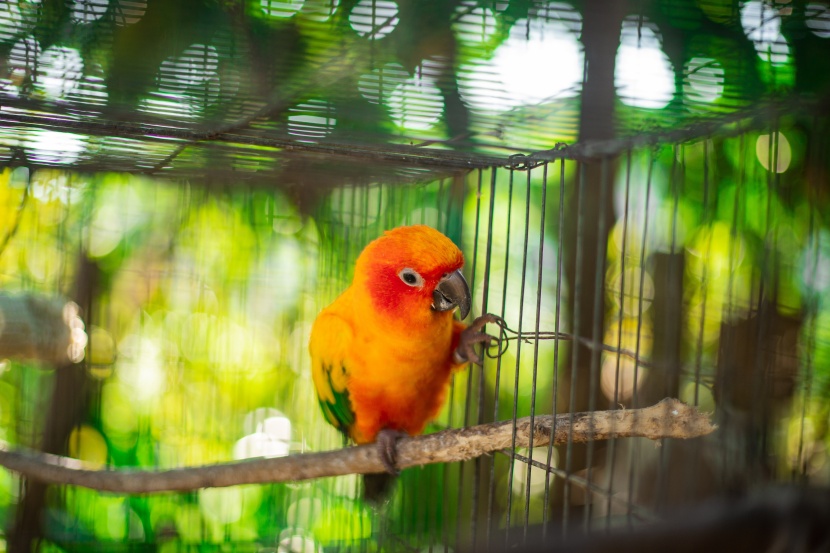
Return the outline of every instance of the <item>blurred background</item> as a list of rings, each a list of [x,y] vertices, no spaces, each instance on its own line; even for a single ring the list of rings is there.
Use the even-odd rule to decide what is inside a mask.
[[[405,470],[391,502],[378,511],[361,503],[358,476],[135,496],[37,484],[0,468],[0,547],[10,551],[247,551],[260,553],[339,551],[453,551],[518,544],[531,533],[593,532],[658,520],[673,508],[782,481],[812,486],[830,484],[830,310],[830,224],[828,220],[830,7],[826,2],[701,0],[556,1],[394,0],[0,0],[0,438],[9,444],[82,459],[92,467],[164,469],[340,448],[344,440],[321,416],[311,380],[307,344],[311,321],[350,281],[354,259],[365,244],[395,225],[425,223],[443,231],[464,249],[476,314],[495,312],[523,336],[480,368],[457,373],[444,410],[428,431],[532,415],[647,405],[672,395],[713,413],[720,429],[710,437],[680,442],[627,439],[577,446],[511,449],[465,463]],[[554,331],[575,334],[577,342],[544,339]]]

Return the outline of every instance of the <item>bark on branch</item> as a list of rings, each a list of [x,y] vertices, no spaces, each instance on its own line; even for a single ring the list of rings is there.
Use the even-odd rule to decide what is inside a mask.
[[[350,474],[380,473],[385,469],[373,444],[325,452],[299,454],[276,458],[255,459],[216,465],[158,471],[122,469],[114,470],[90,470],[79,460],[28,451],[0,450],[0,465],[27,477],[48,483],[76,485],[98,490],[128,494],[191,490],[209,487],[222,487],[242,484],[296,481]],[[668,398],[648,408],[577,413],[553,416],[536,416],[532,431],[529,417],[516,420],[517,447],[548,445],[553,434],[554,444],[564,444],[571,440],[575,443],[626,437],[644,437],[656,440],[666,438],[693,438],[708,434],[717,429],[708,415],[675,399]],[[418,437],[401,439],[398,443],[398,466],[402,468],[433,463],[464,461],[512,446],[513,421],[504,421],[462,429],[453,429]]]

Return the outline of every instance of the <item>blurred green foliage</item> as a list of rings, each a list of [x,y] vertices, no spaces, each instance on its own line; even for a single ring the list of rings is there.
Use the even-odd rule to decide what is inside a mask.
[[[500,313],[514,330],[567,331],[574,315],[565,307],[573,285],[561,279],[563,202],[580,186],[575,163],[553,164],[530,171],[487,170],[441,180],[395,185],[308,187],[292,180],[259,187],[204,178],[173,181],[120,172],[80,174],[70,170],[79,157],[113,149],[144,171],[171,155],[176,167],[210,174],[211,152],[164,142],[16,128],[0,128],[0,158],[25,145],[40,165],[66,166],[67,170],[5,169],[0,175],[0,238],[15,232],[0,253],[0,289],[48,294],[70,294],[82,254],[101,271],[91,312],[85,314],[89,342],[85,362],[93,390],[84,422],[69,436],[68,453],[95,466],[168,468],[338,448],[343,440],[320,416],[310,377],[306,346],[312,318],[348,285],[356,254],[385,228],[423,222],[444,231],[464,249],[476,309]],[[581,78],[528,96],[527,75],[568,75],[570,61],[581,71],[583,3],[402,1],[381,5],[385,13],[357,0],[129,2],[18,1],[0,5],[0,90],[4,102],[60,111],[73,101],[91,121],[105,108],[128,119],[208,129],[266,113],[251,125],[255,132],[281,131],[300,145],[322,140],[409,144],[416,138],[439,141],[432,146],[496,152],[545,148],[576,137]],[[776,122],[772,131],[754,130],[631,152],[614,174],[615,219],[606,254],[604,342],[649,358],[654,350],[655,254],[675,254],[684,259],[681,397],[706,409],[721,409],[712,388],[723,326],[749,317],[763,290],[780,314],[799,317],[797,393],[776,427],[781,474],[803,468],[817,483],[830,480],[827,396],[830,392],[830,253],[826,198],[827,153],[821,124],[794,116]],[[545,474],[498,455],[489,461],[405,470],[392,504],[378,513],[359,503],[359,479],[353,476],[295,484],[246,486],[189,493],[126,497],[70,487],[50,489],[43,551],[81,551],[88,543],[148,545],[159,551],[249,551],[389,550],[463,544],[469,535],[503,527],[542,520]],[[626,132],[730,113],[776,93],[823,93],[830,79],[822,4],[753,2],[668,0],[647,3],[634,45],[657,39],[670,70],[670,92],[661,106],[644,106],[620,95],[617,124]],[[571,355],[568,342],[512,341],[505,355],[456,376],[446,407],[429,430],[551,411],[569,390],[556,388]],[[52,369],[14,360],[0,360],[0,438],[14,445],[39,447],[55,376]],[[626,404],[650,370],[603,352],[598,385],[606,400]],[[277,147],[255,147],[239,139],[231,168],[242,176],[289,167]],[[0,520],[10,528],[20,499],[18,477],[0,469]],[[779,34],[757,38],[746,5],[759,12],[758,26]],[[556,37],[564,59],[539,46],[544,37]],[[545,463],[547,451],[533,450],[529,456]]]
[[[78,251],[84,251],[102,268],[104,277],[88,322],[87,368],[96,390],[85,422],[69,437],[69,454],[97,466],[166,468],[199,465],[243,458],[339,448],[343,439],[319,416],[305,349],[311,321],[349,282],[353,262],[363,245],[389,227],[423,222],[445,231],[464,247],[475,305],[502,314],[513,330],[555,330],[557,298],[569,294],[567,282],[558,282],[560,193],[573,194],[576,164],[569,162],[531,171],[488,171],[422,185],[339,188],[329,192],[313,215],[301,215],[281,193],[244,188],[218,193],[198,187],[118,174],[83,176],[54,171],[6,170],[0,177],[1,206],[7,232],[27,186],[29,195],[15,235],[0,258],[3,289],[58,293],[70,287]],[[784,418],[783,443],[792,458],[793,442],[809,448],[816,471],[826,479],[827,411],[823,400],[830,391],[826,362],[830,332],[823,309],[830,287],[823,207],[793,174],[804,170],[804,140],[797,129],[784,128],[772,139],[792,143],[781,174],[768,170],[766,134],[753,133],[633,153],[629,171],[617,178],[614,201],[618,218],[608,248],[606,343],[650,357],[651,347],[652,259],[656,252],[677,252],[686,258],[683,361],[701,364],[700,382],[688,372],[684,398],[717,409],[710,390],[722,323],[748,316],[762,283],[774,288],[781,313],[803,313],[800,380],[792,418]],[[377,546],[381,528],[415,544],[454,543],[460,525],[486,504],[474,506],[469,487],[476,467],[467,465],[406,470],[392,504],[379,514],[360,504],[356,476],[287,485],[246,486],[129,498],[74,488],[56,489],[50,497],[48,532],[56,548],[85,539],[130,543],[152,542],[167,550],[226,543],[251,543],[252,550],[294,540],[308,547]],[[567,367],[568,343],[545,341],[511,344],[504,356],[457,375],[447,405],[431,429],[472,423],[477,420],[505,419],[553,409],[555,366]],[[0,433],[8,442],[37,447],[53,372],[11,360],[4,361],[0,387]],[[507,462],[495,461],[495,506],[503,525],[508,491],[512,485],[514,520],[523,520],[526,479],[522,463],[511,485]],[[17,477],[1,471],[0,508],[10,522],[17,498]],[[531,522],[540,522],[544,475],[531,474]],[[612,387],[625,404],[634,385],[624,374]],[[561,304],[560,329],[568,328],[570,313]],[[537,293],[542,307],[537,321]]]

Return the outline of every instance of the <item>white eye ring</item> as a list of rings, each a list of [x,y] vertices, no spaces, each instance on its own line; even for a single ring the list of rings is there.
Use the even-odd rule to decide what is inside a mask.
[[[414,270],[410,268],[403,268],[398,274],[399,278],[406,284],[412,287],[416,287],[420,288],[424,285],[424,281],[420,274],[419,274]]]

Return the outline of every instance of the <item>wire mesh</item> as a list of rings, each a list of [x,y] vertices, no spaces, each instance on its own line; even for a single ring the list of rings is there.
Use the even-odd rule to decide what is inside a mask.
[[[89,410],[69,434],[69,454],[110,467],[139,466],[165,467],[342,447],[342,439],[318,417],[305,349],[310,322],[349,282],[354,259],[365,244],[386,228],[423,222],[443,231],[464,248],[477,313],[494,312],[504,319],[507,333],[483,364],[456,375],[445,408],[431,430],[544,414],[647,405],[669,395],[714,412],[720,429],[712,436],[686,441],[664,440],[659,448],[635,438],[529,449],[516,441],[505,451],[461,464],[405,470],[391,503],[377,512],[360,504],[358,478],[344,477],[308,483],[207,490],[174,496],[112,497],[64,486],[47,495],[49,540],[64,547],[93,537],[112,544],[169,542],[176,549],[197,541],[283,548],[312,544],[336,551],[501,549],[537,537],[632,526],[661,518],[674,507],[776,481],[820,483],[828,479],[821,429],[827,380],[815,360],[822,358],[823,223],[818,198],[824,186],[824,118],[782,118],[729,135],[706,134],[681,143],[631,149],[596,160],[571,160],[564,149],[557,160],[489,168],[426,184],[334,188],[312,215],[300,215],[279,192],[234,189],[220,195],[209,189],[137,178],[85,177],[20,168],[5,171],[3,278],[5,290],[71,294],[82,251],[102,276],[84,309],[88,338],[84,388]],[[49,424],[48,396],[54,372],[6,360],[13,444],[38,446]],[[7,473],[7,506],[31,496],[15,491],[17,479]]]
[[[38,2],[12,0],[0,6],[0,160],[7,160],[15,149],[25,151],[30,167],[72,167],[81,171],[126,171],[198,180],[326,186],[441,178],[453,169],[497,165],[500,154],[543,149],[558,141],[574,142],[579,131],[586,51],[584,43],[586,4],[544,1],[498,2],[441,2],[401,7],[391,0],[270,2],[176,3],[137,1],[84,1],[45,7]],[[807,79],[795,82],[795,59],[805,75],[825,71],[822,39],[827,38],[826,7],[816,2],[794,8],[754,1],[720,6],[706,2],[694,7],[672,0],[634,4],[617,30],[619,67],[611,81],[623,106],[614,123],[620,135],[635,135],[644,129],[682,127],[697,121],[708,121],[758,105],[758,90],[821,93],[821,84]],[[352,155],[338,156],[347,145]]]
[[[361,503],[359,477],[142,496],[110,495],[68,486],[43,487],[0,470],[0,510],[10,551],[34,536],[45,550],[222,549],[261,551],[497,551],[535,540],[629,528],[666,517],[677,507],[782,481],[813,486],[828,484],[827,274],[827,108],[809,74],[821,74],[827,17],[826,5],[649,2],[621,22],[619,67],[632,49],[654,62],[633,69],[670,85],[654,96],[623,70],[613,78],[621,107],[615,125],[624,138],[545,149],[578,133],[585,62],[583,12],[564,2],[469,2],[407,5],[387,1],[214,3],[199,12],[201,24],[176,2],[0,2],[0,303],[8,292],[73,298],[85,317],[86,357],[70,367],[0,356],[0,437],[12,444],[68,454],[100,468],[164,468],[340,448],[343,438],[319,416],[306,349],[311,321],[349,283],[355,256],[385,229],[419,222],[440,229],[464,249],[476,314],[497,313],[506,323],[482,367],[456,374],[444,410],[427,431],[557,413],[642,407],[669,395],[714,412],[719,428],[711,437],[653,443],[637,438],[531,448],[517,440],[491,457],[404,471],[390,503],[376,510]],[[393,30],[401,22],[446,38],[413,46]],[[184,28],[133,56],[140,30]],[[525,79],[554,60],[556,78],[532,96]],[[761,102],[758,89],[800,93]]]

